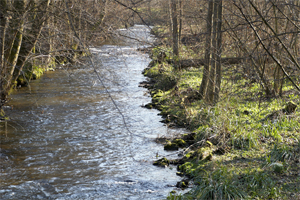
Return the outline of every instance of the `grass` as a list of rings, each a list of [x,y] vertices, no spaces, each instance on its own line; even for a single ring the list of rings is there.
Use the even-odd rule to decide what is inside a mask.
[[[152,63],[152,68],[145,70],[145,75],[153,78],[156,82],[151,91],[154,106],[160,110],[162,115],[170,125],[174,124],[188,129],[196,134],[196,140],[201,146],[185,151],[186,156],[185,163],[177,168],[194,181],[194,186],[187,194],[170,194],[168,199],[295,199],[300,198],[300,118],[299,109],[290,115],[280,114],[275,119],[269,119],[267,116],[285,107],[288,101],[292,101],[299,105],[299,93],[295,92],[287,82],[282,90],[286,95],[281,98],[265,98],[260,87],[259,83],[253,83],[243,75],[242,71],[236,71],[236,65],[225,69],[220,100],[216,106],[210,106],[196,96],[202,77],[202,70],[193,68],[179,71],[173,69],[171,65],[164,63]],[[205,141],[203,146],[199,141]]]

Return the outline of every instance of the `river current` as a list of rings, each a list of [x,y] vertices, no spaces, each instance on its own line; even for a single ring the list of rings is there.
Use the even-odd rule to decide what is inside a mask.
[[[131,133],[126,130],[122,117],[94,72],[91,64],[73,66],[52,72],[45,73],[42,78],[31,82],[29,88],[22,88],[10,95],[9,107],[5,110],[10,117],[10,122],[0,124],[0,199],[117,199],[162,199],[166,197],[180,178],[176,176],[176,167],[160,168],[152,165],[153,161],[164,156],[176,156],[176,152],[167,152],[163,150],[163,146],[154,142],[155,137],[173,134],[179,130],[170,130],[162,123],[158,111],[145,109],[141,106],[152,101],[145,88],[137,87],[145,78],[141,73],[150,61],[148,55],[137,51],[137,48],[146,45],[145,41],[152,42],[148,27],[136,25],[127,30],[120,30],[118,33],[136,38],[118,42],[118,46],[112,43],[91,49],[96,69],[122,114]]]

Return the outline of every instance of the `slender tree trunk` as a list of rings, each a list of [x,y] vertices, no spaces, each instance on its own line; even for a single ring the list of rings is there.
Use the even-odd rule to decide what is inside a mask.
[[[54,39],[55,31],[54,26],[55,28],[54,16],[50,16],[47,20],[48,26],[48,31],[49,39],[48,37],[49,47],[49,53],[47,62],[48,66],[53,67],[51,68],[55,67],[55,59],[53,51],[54,49]]]
[[[3,75],[2,84],[1,82],[2,87],[0,93],[1,102],[2,101],[4,101],[7,97],[11,87],[11,85],[13,78],[13,74],[16,68],[20,67],[18,66],[16,67],[17,62],[19,57],[23,36],[24,27],[25,13],[25,7],[27,3],[25,0],[21,1],[22,0],[18,1],[15,1],[13,5],[15,11],[13,14],[11,22],[11,26],[15,28],[15,29],[11,31],[11,35],[13,35],[13,37],[12,41],[8,44],[6,45],[10,46],[9,51],[4,55],[3,70],[4,71]]]
[[[182,27],[182,23],[183,9],[183,5],[182,0],[179,0],[179,10],[180,8],[179,13],[179,23],[178,38],[178,43],[179,45],[179,41],[181,40]]]
[[[171,8],[172,24],[172,29],[173,45],[173,54],[176,59],[177,60],[179,56],[179,50],[178,32],[178,20],[177,9],[176,0],[171,0]]]
[[[4,85],[6,77],[5,76],[6,72],[6,68],[4,64],[5,62],[5,44],[7,28],[9,23],[9,18],[7,15],[7,4],[6,0],[2,0],[0,3],[1,10],[0,11],[0,38],[1,36],[0,45],[1,45],[0,54],[1,58],[0,63],[0,92],[1,94],[3,90],[4,92]],[[5,99],[3,99],[1,98],[2,94],[0,97],[0,111],[1,109],[1,108],[4,103]]]
[[[209,75],[208,86],[207,91],[206,100],[208,104],[213,104],[215,92],[216,82],[216,68],[217,50],[217,26],[218,14],[217,16],[218,9],[218,5],[217,1],[219,0],[214,0],[213,7],[213,21],[212,46],[212,52],[211,67]]]
[[[217,12],[218,17],[217,26],[217,44],[216,46],[217,48],[216,72],[216,86],[215,90],[214,103],[218,103],[217,102],[219,99],[219,95],[221,86],[222,74],[221,62],[222,46],[222,0],[218,0],[218,14]]]
[[[206,33],[205,50],[205,58],[204,56],[205,61],[203,71],[203,76],[199,91],[201,100],[202,99],[206,96],[208,81],[209,73],[210,69],[210,65],[211,47],[211,40],[212,32],[211,34],[212,28],[212,24],[213,6],[213,0],[209,0],[208,10],[207,17]]]
[[[38,6],[42,9],[39,9],[38,13],[34,13],[36,14],[35,19],[32,24],[32,26],[30,30],[28,35],[22,44],[19,57],[18,58],[17,66],[19,66],[14,70],[13,77],[13,83],[16,81],[20,74],[27,60],[29,55],[32,51],[35,46],[38,39],[41,33],[44,23],[44,21],[46,21],[47,14],[47,10],[50,2],[50,0],[46,0],[48,1],[42,1]]]
[[[1,8],[0,15],[0,42],[1,46],[0,53],[1,58],[0,62],[0,81],[3,73],[4,65],[5,44],[5,41],[6,33],[9,22],[9,18],[7,15],[7,4],[6,0],[1,0],[0,3]]]
[[[148,11],[149,21],[150,24],[152,24],[152,17],[151,4],[151,0],[148,0],[148,4],[147,2],[148,6],[147,4]]]

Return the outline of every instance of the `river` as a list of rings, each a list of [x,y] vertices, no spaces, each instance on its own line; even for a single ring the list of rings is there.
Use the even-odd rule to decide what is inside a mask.
[[[127,39],[123,41],[118,41],[118,45],[110,44],[91,49],[96,68],[112,97],[124,116],[127,125],[131,133],[126,130],[121,116],[98,79],[90,64],[74,66],[61,70],[45,73],[41,79],[35,80],[30,83],[30,88],[21,88],[10,96],[9,104],[14,106],[5,110],[11,119],[6,126],[2,122],[0,132],[1,136],[0,175],[0,199],[162,199],[166,197],[180,178],[176,176],[176,167],[160,168],[152,165],[153,161],[164,156],[176,155],[176,153],[163,151],[163,146],[153,141],[158,136],[174,134],[179,131],[169,129],[160,122],[161,118],[156,110],[148,110],[141,106],[152,101],[146,89],[138,87],[139,82],[146,80],[141,73],[150,61],[147,55],[137,51],[137,48],[146,44],[133,40]],[[135,26],[119,32],[133,37],[150,38],[149,30],[144,26]]]

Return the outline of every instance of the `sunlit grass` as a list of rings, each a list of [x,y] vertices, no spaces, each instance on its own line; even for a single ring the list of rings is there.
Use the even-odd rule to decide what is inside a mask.
[[[205,151],[210,154],[220,147],[227,150],[221,155],[213,154],[212,159],[199,158],[200,153],[178,168],[191,177],[197,185],[187,194],[183,195],[170,194],[169,199],[278,199],[287,199],[291,196],[297,197],[300,191],[299,177],[300,147],[300,119],[299,108],[293,113],[287,115],[282,113],[273,119],[268,119],[268,115],[283,109],[290,100],[299,105],[300,99],[298,95],[294,93],[291,86],[287,83],[283,90],[288,94],[281,98],[265,98],[263,91],[260,84],[249,80],[240,73],[231,73],[228,68],[228,73],[224,73],[220,101],[214,106],[206,105],[205,101],[197,99],[197,94],[202,78],[202,69],[194,68],[178,71],[165,63],[156,65],[148,71],[157,75],[156,78],[173,77],[173,85],[166,90],[154,90],[152,96],[159,105],[162,115],[171,122],[195,132],[197,141],[203,141],[208,140],[212,145]],[[157,79],[155,88],[162,88],[164,82]],[[187,155],[191,155],[194,151],[186,151]],[[159,68],[167,68],[163,72]]]

